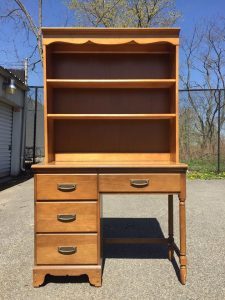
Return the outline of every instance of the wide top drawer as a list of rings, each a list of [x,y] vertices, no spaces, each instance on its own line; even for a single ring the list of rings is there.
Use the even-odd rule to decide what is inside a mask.
[[[146,193],[151,192],[160,193],[179,192],[181,189],[181,174],[145,174],[99,174],[99,192],[128,192],[139,193],[141,192]]]
[[[93,200],[97,199],[97,174],[75,174],[77,175],[69,174],[35,174],[36,182],[36,199],[40,201],[45,200]]]

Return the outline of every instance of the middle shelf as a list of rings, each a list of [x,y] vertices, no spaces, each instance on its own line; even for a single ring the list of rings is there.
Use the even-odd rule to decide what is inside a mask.
[[[46,81],[48,86],[50,87],[59,88],[169,88],[173,86],[176,82],[176,79],[47,79]]]
[[[114,120],[125,119],[131,119],[129,120],[136,119],[144,119],[142,120],[149,119],[159,119],[157,120],[164,119],[172,119],[176,117],[176,114],[47,114],[47,118],[52,120],[56,119],[61,120],[74,120],[89,119],[91,120],[96,119],[100,120],[103,119],[107,119],[111,120],[116,119]]]

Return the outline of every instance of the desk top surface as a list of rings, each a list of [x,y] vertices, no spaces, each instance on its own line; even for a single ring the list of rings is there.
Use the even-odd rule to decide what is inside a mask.
[[[32,166],[35,172],[41,171],[48,170],[54,171],[58,169],[74,170],[79,169],[85,170],[85,169],[89,170],[93,170],[106,171],[112,170],[120,172],[132,171],[142,170],[142,171],[164,171],[168,172],[172,171],[181,172],[186,172],[188,166],[183,163],[177,163],[169,161],[142,161],[134,162],[136,161],[129,162],[131,161],[125,161],[119,162],[111,161],[107,162],[107,161],[102,162],[92,161],[65,162],[56,162],[54,161],[49,163],[40,163]]]

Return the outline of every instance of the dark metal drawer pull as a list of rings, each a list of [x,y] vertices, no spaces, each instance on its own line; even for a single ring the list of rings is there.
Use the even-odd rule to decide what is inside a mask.
[[[140,188],[145,187],[149,185],[149,179],[131,179],[130,182],[131,186],[138,188]]]
[[[69,215],[57,215],[57,220],[61,222],[71,222],[75,220],[76,220],[76,214],[73,214]]]
[[[76,184],[58,184],[57,187],[58,190],[64,192],[70,192],[76,190]]]
[[[73,254],[77,252],[77,247],[66,247],[62,246],[64,247],[58,247],[58,252],[61,254],[65,255],[69,255]]]

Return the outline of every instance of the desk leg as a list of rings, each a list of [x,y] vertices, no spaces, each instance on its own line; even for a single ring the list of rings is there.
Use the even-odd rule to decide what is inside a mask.
[[[168,195],[168,257],[171,262],[174,256],[174,250],[173,245],[174,241],[173,224],[173,195]]]
[[[180,231],[180,277],[181,283],[184,285],[186,283],[187,269],[186,264],[187,266],[186,251],[186,213],[185,202],[185,198],[184,196],[180,194],[179,197],[179,211]]]

